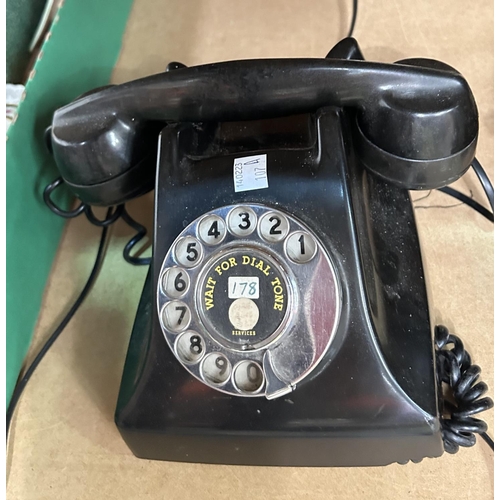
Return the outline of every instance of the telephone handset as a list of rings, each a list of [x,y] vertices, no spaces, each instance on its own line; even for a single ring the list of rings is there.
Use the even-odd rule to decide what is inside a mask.
[[[106,206],[121,203],[153,188],[156,159],[155,138],[166,122],[218,122],[269,118],[311,112],[327,106],[349,107],[356,111],[351,132],[356,135],[359,159],[375,174],[406,189],[435,189],[457,180],[470,165],[474,155],[478,133],[478,114],[474,99],[466,80],[447,64],[428,59],[410,59],[394,64],[338,59],[282,59],[233,61],[188,68],[182,68],[89,93],[55,112],[51,132],[51,144],[55,160],[66,183],[80,199],[87,203]],[[346,39],[329,53],[335,55],[360,53],[354,39]]]
[[[118,205],[155,187],[155,230],[152,262],[138,309],[125,366],[115,420],[130,449],[139,457],[198,462],[274,465],[375,465],[439,455],[443,452],[436,382],[433,328],[412,205],[407,190],[439,188],[461,177],[474,159],[478,130],[477,107],[464,77],[442,62],[412,58],[392,65],[364,61],[355,39],[347,38],[334,47],[326,59],[234,61],[189,68],[180,65],[165,73],[89,93],[55,112],[50,135],[53,154],[64,181],[85,205]]]

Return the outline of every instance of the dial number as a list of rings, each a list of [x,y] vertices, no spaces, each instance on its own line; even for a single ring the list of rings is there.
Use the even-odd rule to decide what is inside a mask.
[[[314,238],[309,234],[303,231],[298,231],[290,235],[285,244],[285,252],[288,258],[293,261],[300,264],[306,263],[313,259],[317,252],[317,244]]]
[[[191,321],[191,313],[189,307],[183,302],[175,300],[167,303],[163,310],[162,318],[166,328],[174,332],[180,332],[187,328]]]
[[[228,381],[231,375],[232,368],[231,364],[225,355],[216,352],[212,352],[206,356],[201,365],[201,373],[205,381],[210,384],[215,385],[223,385]]]
[[[250,277],[252,276],[244,277],[230,276],[228,279],[228,298],[231,299],[246,298],[255,299],[259,299],[259,277]]]
[[[275,216],[273,216],[269,218],[269,222],[274,222],[274,225],[271,226],[269,232],[270,235],[281,235],[282,231],[277,228],[281,225],[281,219]]]
[[[198,236],[205,244],[210,245],[215,245],[221,243],[224,239],[226,235],[226,226],[224,221],[221,217],[214,215],[208,215],[201,220],[198,227]]]
[[[207,233],[208,236],[211,236],[216,239],[222,234],[220,233],[222,232],[218,231],[218,222],[219,221],[215,220],[210,227],[210,228]]]
[[[256,365],[257,364],[250,364],[250,362],[247,366],[247,378],[249,382],[254,384],[258,382],[260,385],[260,381],[261,375]]]
[[[179,317],[177,321],[177,325],[181,325],[185,316],[187,310],[187,306],[176,306],[175,309],[176,311],[180,311],[180,313]]]
[[[187,244],[186,251],[186,259],[191,262],[195,262],[198,258],[199,257],[199,253],[197,249],[196,250],[197,244],[196,242],[192,242]]]
[[[283,240],[287,235],[289,231],[289,223],[287,218],[282,214],[275,212],[269,212],[260,219],[260,234],[263,239],[271,243],[275,243]]]
[[[177,355],[181,360],[183,362],[187,364],[193,364],[200,361],[205,353],[206,348],[203,338],[195,332],[191,331],[187,331],[181,334],[177,339],[175,345],[175,351]]]
[[[180,273],[177,273],[175,278],[174,281],[174,286],[176,290],[176,291],[181,292],[185,291],[187,287],[187,283],[185,279],[183,279],[183,272],[178,272]]]
[[[186,237],[181,239],[177,242],[175,249],[175,257],[179,264],[185,267],[190,268],[196,266],[200,261],[202,257],[202,247],[199,241],[195,238],[191,236]]]
[[[172,298],[179,298],[183,296],[189,287],[189,276],[185,270],[181,268],[174,268],[176,267],[168,269],[163,275],[162,282],[162,287],[165,294]]]
[[[219,375],[223,375],[227,369],[228,365],[228,359],[223,356],[218,356],[215,360],[215,364],[217,368],[219,371]]]
[[[192,335],[190,338],[190,350],[192,354],[198,355],[201,353],[202,349],[201,343],[202,341],[201,337],[197,335]]]
[[[257,225],[257,217],[254,211],[247,207],[236,207],[228,214],[227,219],[228,227],[231,233],[239,237],[243,237],[248,236],[253,233]]]
[[[299,238],[298,240],[300,244],[300,253],[301,255],[305,255],[304,235],[302,234]]]
[[[235,386],[243,393],[255,393],[261,390],[264,384],[264,374],[262,368],[257,362],[249,360],[244,360],[237,364],[234,370],[233,377]]]
[[[238,214],[242,221],[238,226],[240,229],[244,231],[249,229],[251,225],[250,218],[250,216],[248,212],[242,212]]]

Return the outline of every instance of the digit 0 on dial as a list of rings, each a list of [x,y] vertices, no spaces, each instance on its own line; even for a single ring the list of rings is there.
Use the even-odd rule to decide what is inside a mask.
[[[247,360],[243,360],[236,365],[233,374],[234,383],[238,390],[243,393],[250,394],[258,392],[262,387],[264,383],[264,374],[260,365],[254,361]]]
[[[312,231],[297,219],[277,209],[251,203],[217,208],[197,218],[186,227],[172,244],[164,259],[158,275],[157,300],[159,318],[166,341],[179,362],[196,378],[214,389],[239,397],[278,397],[290,391],[316,367],[327,351],[336,332],[340,308],[340,290],[336,273],[329,256]]]

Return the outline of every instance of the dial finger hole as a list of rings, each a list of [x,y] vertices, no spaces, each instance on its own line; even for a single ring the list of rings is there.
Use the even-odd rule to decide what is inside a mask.
[[[257,362],[249,360],[245,360],[238,363],[235,367],[233,375],[234,384],[241,393],[252,394],[259,392],[262,388],[264,384],[264,374],[262,368]]]
[[[289,223],[287,218],[283,214],[276,212],[269,212],[261,217],[259,224],[260,224],[259,229],[261,237],[265,240],[271,243],[275,243],[283,240],[287,235],[289,231]]]
[[[175,267],[166,270],[162,277],[162,288],[165,294],[172,298],[179,298],[183,296],[189,288],[190,283],[190,279],[188,273],[182,268]]]
[[[220,353],[215,353],[215,352],[207,355],[203,361],[201,367],[201,372],[204,379],[209,383],[216,385],[223,385],[229,380],[232,368],[231,364],[226,356]]]
[[[254,211],[248,207],[243,206],[241,207],[236,207],[228,214],[227,219],[229,231],[236,236],[241,237],[249,236],[255,230],[257,223],[257,217]]]
[[[164,326],[169,330],[175,332],[180,332],[186,329],[189,325],[191,321],[191,313],[189,307],[184,302],[175,300],[167,303],[162,310],[162,318]]]
[[[191,236],[186,236],[188,237],[181,238],[177,243],[175,247],[175,257],[178,263],[183,266],[189,268],[195,267],[201,260],[203,253],[203,249],[201,243],[195,238]]]
[[[183,362],[187,364],[193,364],[199,362],[205,354],[206,347],[203,338],[197,333],[192,331],[188,331],[183,333],[176,339],[175,348],[177,355],[181,360]]]
[[[201,220],[198,226],[198,235],[202,241],[208,245],[215,245],[221,243],[224,239],[226,235],[226,226],[224,220],[220,217],[216,215],[208,215]]]
[[[285,250],[288,258],[295,262],[300,264],[308,262],[316,255],[317,249],[317,245],[315,239],[309,234],[303,231],[298,231],[290,235],[285,244]]]

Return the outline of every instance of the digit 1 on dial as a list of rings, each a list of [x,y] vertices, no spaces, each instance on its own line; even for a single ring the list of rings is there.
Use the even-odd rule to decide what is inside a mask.
[[[317,244],[314,238],[309,234],[303,231],[298,231],[291,234],[285,244],[285,250],[289,259],[300,264],[308,262],[316,255],[317,249]]]
[[[301,255],[305,255],[305,248],[304,239],[304,235],[302,234],[299,238],[298,240],[300,244],[300,253]]]

